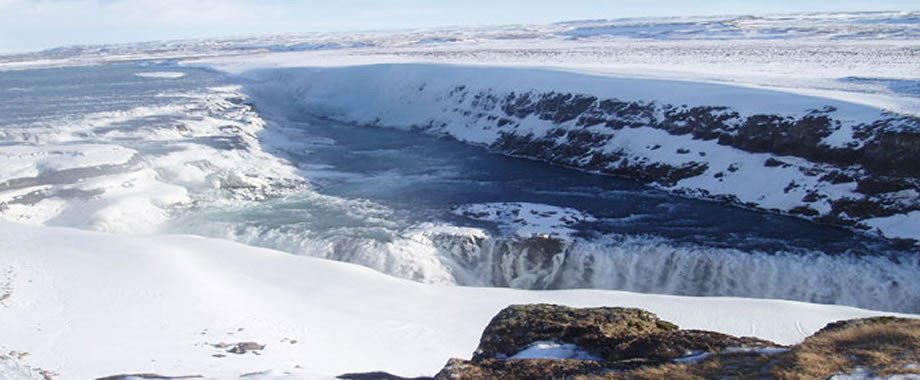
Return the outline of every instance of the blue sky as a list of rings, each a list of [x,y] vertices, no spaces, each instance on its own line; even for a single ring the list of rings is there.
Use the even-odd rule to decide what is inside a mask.
[[[550,22],[576,19],[715,14],[752,14],[819,11],[904,10],[920,10],[920,0],[879,0],[871,1],[825,0],[719,1],[667,0],[379,0],[28,0],[0,0],[0,52],[28,51],[75,44],[90,44],[188,38],[325,31],[390,29],[458,25],[483,25]]]

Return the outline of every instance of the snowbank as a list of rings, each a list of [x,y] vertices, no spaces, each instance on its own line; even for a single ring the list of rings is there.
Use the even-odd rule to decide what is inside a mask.
[[[696,298],[591,290],[541,292],[426,285],[386,276],[358,266],[303,257],[221,241],[185,236],[130,237],[66,229],[0,223],[0,283],[9,295],[0,299],[0,351],[29,352],[20,359],[6,359],[0,370],[23,374],[26,368],[50,370],[64,378],[90,378],[121,373],[152,372],[175,375],[231,376],[268,370],[303,377],[359,371],[384,370],[405,375],[433,374],[451,357],[469,357],[478,342],[478,336],[492,316],[508,304],[545,302],[579,306],[613,305],[644,308],[685,328],[707,329],[737,335],[752,335],[784,343],[794,343],[834,320],[873,316],[881,313],[853,308],[782,301],[732,298]],[[266,345],[259,354],[236,355],[216,346],[250,341]]]

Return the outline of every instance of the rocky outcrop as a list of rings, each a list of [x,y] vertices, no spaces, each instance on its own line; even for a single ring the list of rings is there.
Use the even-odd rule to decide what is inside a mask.
[[[548,305],[527,305],[525,306],[511,306],[501,311],[486,328],[481,338],[479,346],[472,357],[474,361],[489,359],[502,359],[510,357],[522,351],[535,342],[548,341],[574,344],[597,357],[618,359],[622,356],[610,349],[628,343],[633,336],[662,333],[678,330],[678,326],[661,320],[651,313],[638,309],[614,308],[577,309]]]
[[[554,305],[516,305],[504,309],[489,323],[471,360],[451,359],[434,379],[515,379],[554,378],[658,379],[663,378],[697,379],[720,378],[826,378],[836,375],[861,374],[869,376],[887,376],[895,374],[920,374],[920,321],[890,317],[834,322],[800,344],[786,347],[756,338],[731,336],[707,331],[683,330],[645,310],[611,307],[580,309]],[[400,378],[389,374],[349,374],[347,378]],[[551,342],[549,350],[532,351],[542,343]],[[565,355],[577,351],[578,355]]]
[[[598,308],[580,309],[554,305],[513,305],[501,311],[488,325],[482,335],[479,346],[470,361],[453,359],[435,378],[454,378],[501,377],[524,378],[533,376],[547,377],[602,374],[608,371],[627,371],[648,366],[665,365],[689,356],[696,357],[724,352],[734,349],[752,350],[780,348],[774,343],[754,338],[740,338],[714,332],[691,330],[680,330],[677,325],[660,319],[654,314],[644,310],[631,308]],[[593,360],[551,357],[520,359],[515,356],[539,342],[553,342],[560,345],[573,345]]]

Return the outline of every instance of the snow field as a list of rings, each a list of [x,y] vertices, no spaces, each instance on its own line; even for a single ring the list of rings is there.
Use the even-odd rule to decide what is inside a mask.
[[[49,370],[65,378],[93,378],[112,374],[148,372],[176,375],[200,374],[217,378],[270,370],[296,378],[337,375],[346,372],[384,370],[403,375],[432,375],[451,357],[469,358],[486,323],[502,308],[510,304],[546,302],[578,306],[620,306],[645,308],[685,328],[708,329],[736,335],[752,335],[786,344],[796,342],[834,320],[883,314],[849,307],[783,301],[730,298],[695,298],[597,290],[548,291],[544,292],[436,286],[392,278],[359,266],[303,257],[216,240],[184,236],[130,237],[78,230],[0,223],[0,261],[11,279],[12,295],[0,304],[0,349],[28,352],[17,365]],[[235,355],[213,345],[251,341],[266,345],[260,354]]]

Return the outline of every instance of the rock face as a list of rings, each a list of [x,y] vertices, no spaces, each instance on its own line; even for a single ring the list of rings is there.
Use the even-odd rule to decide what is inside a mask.
[[[758,378],[805,379],[857,374],[869,377],[911,374],[920,375],[920,321],[891,317],[880,317],[832,323],[800,344],[786,348],[757,338],[735,337],[708,331],[683,330],[645,310],[613,307],[581,309],[542,304],[511,306],[503,310],[489,323],[471,360],[451,359],[434,379],[526,379],[549,378],[661,379]],[[342,378],[372,378],[401,379],[389,374],[377,372],[365,374],[348,374]],[[538,346],[551,349],[533,351]],[[568,354],[578,351],[577,358]]]
[[[561,275],[570,247],[570,242],[559,238],[538,236],[529,237],[497,238],[467,237],[436,233],[429,236],[435,247],[449,254],[455,262],[469,273],[478,273],[481,277],[477,279],[490,286],[532,289],[553,289],[560,288]]]
[[[616,357],[617,353],[609,352],[611,348],[626,343],[632,338],[641,335],[661,333],[677,330],[677,326],[659,319],[653,314],[640,309],[612,308],[578,309],[549,305],[520,305],[507,307],[495,317],[486,328],[480,340],[480,344],[473,357],[474,361],[489,359],[503,359],[522,351],[533,343],[541,341],[551,341],[574,344],[599,357]]]
[[[725,352],[731,349],[755,350],[781,348],[774,343],[754,338],[740,338],[713,332],[690,330],[679,330],[678,326],[660,319],[654,314],[641,309],[625,308],[600,308],[578,309],[555,305],[539,304],[511,306],[501,311],[487,326],[481,338],[479,346],[470,361],[452,359],[436,377],[440,379],[459,378],[529,378],[562,377],[578,375],[598,375],[612,370],[626,371],[649,366],[668,364],[685,357]],[[593,359],[551,358],[552,353],[548,353],[546,358],[518,359],[514,356],[538,342],[554,342],[561,345],[573,345]]]

